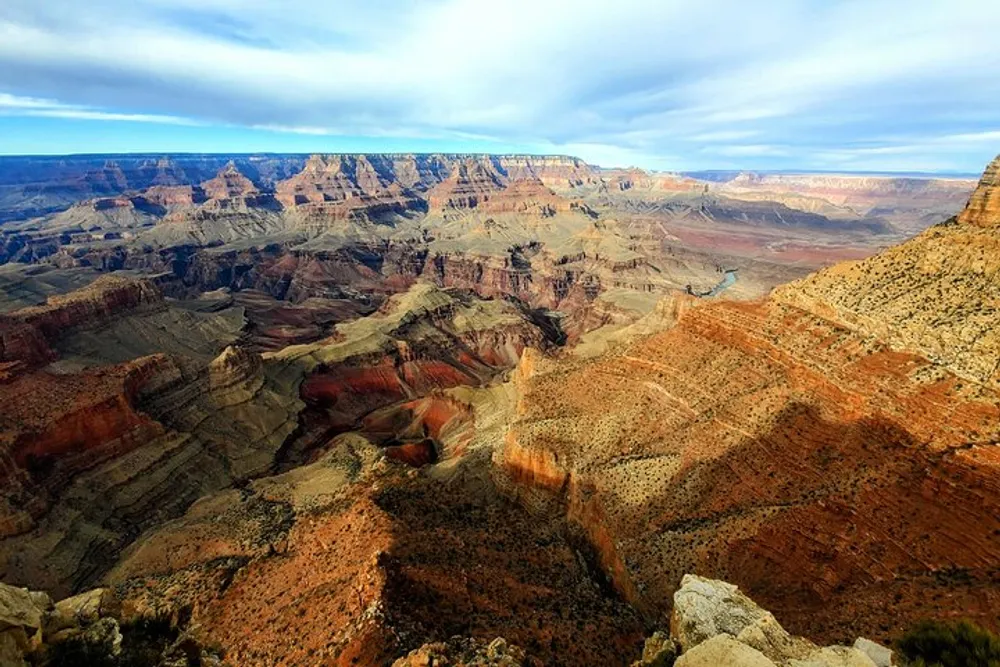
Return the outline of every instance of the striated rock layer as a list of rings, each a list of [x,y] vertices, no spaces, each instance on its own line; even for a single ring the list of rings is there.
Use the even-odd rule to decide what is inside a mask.
[[[517,495],[543,488],[596,545],[617,589],[652,619],[669,610],[667,601],[682,573],[691,571],[729,579],[776,611],[795,632],[831,641],[866,632],[884,640],[921,617],[962,615],[996,628],[995,609],[1000,602],[996,565],[1000,549],[1000,396],[996,383],[995,331],[1000,324],[994,305],[997,228],[965,216],[863,263],[834,267],[758,303],[705,302],[671,310],[680,314],[676,325],[594,360],[522,364],[517,418],[495,458]],[[988,197],[976,193],[972,206]]]
[[[1000,156],[998,156],[986,169],[978,186],[971,198],[967,207],[959,216],[959,222],[966,224],[989,228],[1000,225]]]
[[[525,347],[546,348],[551,334],[525,310],[506,301],[483,301],[468,293],[449,293],[423,283],[385,304],[377,314],[337,326],[333,336],[316,344],[289,347],[264,356],[232,343],[213,359],[194,354],[195,345],[177,354],[158,354],[72,373],[64,371],[66,358],[42,370],[18,366],[0,386],[0,489],[0,577],[64,595],[95,582],[142,531],[179,515],[197,498],[321,454],[332,438],[374,410],[460,384],[481,384],[515,363]],[[12,321],[33,323],[72,321],[74,326],[90,326],[86,336],[136,338],[145,322],[165,314],[148,307],[166,307],[158,291],[142,282],[105,278],[48,305],[13,312]],[[435,441],[452,408],[419,408],[421,427],[397,438],[393,427],[382,442],[396,457],[417,466],[438,459]],[[56,355],[52,348],[44,347],[43,364]],[[70,343],[60,343],[59,351],[74,349]],[[112,311],[119,316],[115,323],[106,322]]]
[[[959,376],[1000,388],[1000,337],[996,326],[1000,316],[1000,198],[1000,157],[988,167],[967,208],[954,220],[931,228],[913,240],[864,261],[834,266],[799,282],[778,289],[774,298],[835,320],[863,334],[875,336],[902,350],[914,351],[938,363]]]
[[[164,307],[162,295],[149,280],[108,276],[102,276],[85,288],[63,295],[53,296],[43,305],[24,308],[9,314],[0,314],[0,364],[7,363],[8,367],[27,368],[39,366],[56,358],[50,346],[79,328],[99,326],[126,312],[151,312]]]

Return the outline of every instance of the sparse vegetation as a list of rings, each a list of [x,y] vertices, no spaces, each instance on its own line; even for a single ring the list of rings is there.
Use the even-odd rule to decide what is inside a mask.
[[[923,621],[908,631],[897,643],[897,649],[907,667],[1000,667],[1000,638],[995,634],[968,621],[949,622],[933,621]]]

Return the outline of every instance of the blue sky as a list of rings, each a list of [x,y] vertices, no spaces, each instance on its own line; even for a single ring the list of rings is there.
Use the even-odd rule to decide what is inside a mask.
[[[3,0],[0,10],[0,154],[104,152],[271,152],[400,151],[569,153],[602,165],[677,170],[719,168],[978,172],[1000,149],[1000,4],[994,0],[771,0],[759,4],[726,0],[503,0],[284,0]]]

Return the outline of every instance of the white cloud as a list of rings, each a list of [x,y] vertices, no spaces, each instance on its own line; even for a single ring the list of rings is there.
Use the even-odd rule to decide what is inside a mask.
[[[733,141],[750,138],[760,134],[760,130],[719,130],[717,131],[707,132],[680,137],[686,141],[712,143]]]
[[[789,154],[788,150],[782,147],[763,144],[749,144],[745,145],[733,145],[713,147],[702,149],[706,152],[715,153],[721,155],[734,157],[751,156],[784,156]]]
[[[182,125],[199,125],[198,121],[192,119],[158,114],[136,114],[97,110],[62,104],[52,100],[16,96],[8,94],[0,94],[0,115],[18,115],[22,116],[84,120],[137,122]]]
[[[842,148],[934,144],[933,137],[969,137],[945,142],[980,147],[969,163],[994,150],[1000,121],[1000,4],[987,0],[914,0],[902,8],[895,0],[741,3],[724,0],[618,0],[611,9],[605,0],[510,0],[500,4],[475,0],[342,0],[333,4],[311,0],[44,0],[4,0],[0,31],[0,110],[6,113],[178,124],[189,120],[316,135],[469,139],[520,145],[580,146],[608,158],[638,158],[651,166],[675,158],[677,168],[723,166],[706,162],[723,157],[748,166],[755,160],[803,162]],[[906,140],[880,142],[888,130],[906,136]],[[722,144],[717,151],[701,151],[694,144]]]

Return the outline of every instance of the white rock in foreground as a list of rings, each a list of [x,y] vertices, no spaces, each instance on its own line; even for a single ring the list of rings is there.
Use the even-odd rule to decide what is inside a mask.
[[[707,666],[724,667],[743,665],[754,665],[784,667],[884,667],[890,663],[875,662],[870,655],[882,656],[878,649],[889,653],[887,649],[871,642],[857,647],[834,646],[822,648],[803,638],[791,635],[782,627],[771,613],[759,606],[731,583],[686,574],[675,594],[670,626],[671,634],[683,653],[676,664],[681,667]]]

